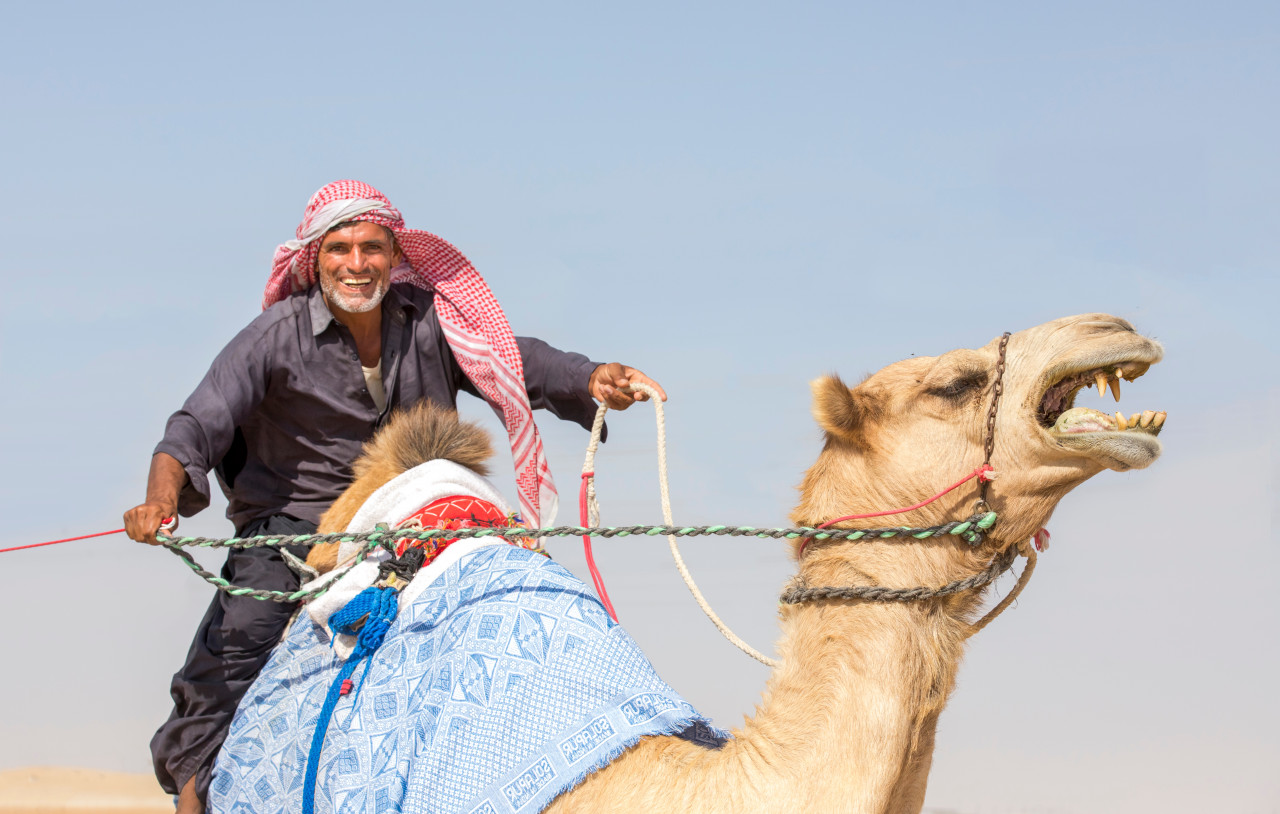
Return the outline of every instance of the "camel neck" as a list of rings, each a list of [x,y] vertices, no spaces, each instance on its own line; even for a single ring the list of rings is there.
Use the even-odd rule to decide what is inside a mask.
[[[950,692],[963,649],[963,625],[937,603],[911,604],[837,601],[803,604],[783,611],[782,665],[774,672],[758,714],[745,725],[736,742],[743,752],[756,754],[760,765],[780,767],[779,787],[793,794],[801,788],[810,799],[793,810],[894,811],[903,799],[922,798],[936,720]]]

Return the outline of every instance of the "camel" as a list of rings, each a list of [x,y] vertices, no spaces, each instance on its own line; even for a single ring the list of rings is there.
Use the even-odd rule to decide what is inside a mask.
[[[842,598],[782,606],[779,659],[755,714],[717,750],[673,736],[646,737],[550,803],[547,812],[851,812],[887,814],[922,810],[938,719],[952,691],[971,624],[982,607],[984,589],[919,601],[883,603]],[[950,535],[924,540],[794,540],[795,579],[810,586],[938,586],[981,572],[1043,528],[1063,495],[1104,469],[1119,471],[1148,467],[1159,455],[1164,413],[1108,414],[1073,405],[1078,391],[1095,385],[1120,399],[1120,381],[1137,379],[1162,358],[1162,348],[1123,319],[1100,313],[1062,318],[1012,335],[1008,341],[991,461],[997,475],[986,498],[1000,521],[977,547]],[[799,503],[789,517],[798,526],[815,527],[835,518],[916,504],[984,461],[988,414],[1001,354],[998,337],[983,347],[897,361],[851,388],[834,375],[813,382],[813,413],[825,436],[824,447],[801,481]],[[375,446],[359,469],[349,500],[339,501],[323,519],[321,531],[342,531],[363,496],[400,470]],[[921,527],[969,517],[980,488],[975,480],[927,505],[892,519],[892,524]],[[884,527],[883,519],[837,523],[840,528]],[[317,547],[311,562],[332,568],[333,554]]]

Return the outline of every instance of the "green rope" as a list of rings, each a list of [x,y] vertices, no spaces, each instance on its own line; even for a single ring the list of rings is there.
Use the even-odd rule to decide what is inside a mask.
[[[264,536],[242,538],[172,537],[157,533],[157,540],[181,559],[195,573],[219,590],[235,596],[243,596],[263,601],[296,602],[321,596],[344,573],[365,560],[379,547],[392,553],[399,540],[427,540],[439,537],[454,539],[497,537],[516,539],[526,537],[613,537],[673,535],[677,537],[723,536],[777,539],[851,540],[908,538],[925,539],[949,535],[960,537],[972,546],[978,546],[998,519],[995,512],[976,513],[968,519],[923,528],[897,527],[866,529],[820,529],[809,527],[760,529],[748,526],[713,525],[709,526],[661,526],[589,527],[569,526],[529,529],[523,527],[446,529],[388,529],[380,527],[371,532]],[[274,547],[301,544],[311,545],[344,542],[364,545],[353,563],[328,575],[329,579],[315,588],[291,592],[269,591],[234,585],[201,567],[183,548],[239,548]]]
[[[180,558],[194,573],[219,590],[233,596],[243,596],[261,601],[296,602],[315,598],[323,594],[345,573],[367,559],[374,549],[385,546],[377,541],[370,541],[350,564],[329,574],[329,579],[312,589],[284,592],[252,588],[233,585],[223,578],[206,570],[183,549],[181,539],[168,538],[158,533],[157,539],[169,550]],[[262,546],[282,544],[278,540],[285,539],[284,544],[292,544],[288,538],[230,538],[219,541],[208,541],[201,544],[211,547],[220,542],[226,547],[249,548],[258,540]],[[308,535],[297,535],[304,538]],[[198,538],[181,538],[186,539],[202,539]]]

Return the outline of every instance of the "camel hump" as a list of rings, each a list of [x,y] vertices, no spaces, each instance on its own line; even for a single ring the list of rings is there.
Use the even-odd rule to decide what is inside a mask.
[[[489,468],[485,462],[494,455],[490,435],[477,424],[459,419],[456,410],[441,407],[428,401],[423,401],[411,407],[394,412],[385,427],[366,445],[354,468],[357,478],[376,469],[400,474],[430,460],[445,459],[468,468],[482,476],[489,475]]]

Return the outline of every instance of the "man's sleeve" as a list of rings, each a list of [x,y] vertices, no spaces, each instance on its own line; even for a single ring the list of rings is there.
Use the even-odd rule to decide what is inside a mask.
[[[539,339],[528,337],[516,337],[521,356],[527,392],[532,409],[545,409],[561,419],[573,421],[590,430],[598,407],[587,389],[590,375],[598,365],[581,354],[559,350]],[[461,371],[461,365],[453,364],[457,387],[473,395],[484,398]]]
[[[252,324],[234,338],[217,356],[205,376],[180,409],[169,418],[163,438],[155,449],[155,453],[164,452],[179,460],[189,479],[179,495],[178,511],[182,516],[191,516],[207,507],[210,501],[209,471],[219,463],[232,445],[237,426],[262,401],[267,387],[270,349],[260,330]]]
[[[539,339],[528,337],[516,337],[521,352],[526,386],[531,405],[535,409],[545,409],[562,419],[574,421],[590,431],[598,406],[588,391],[589,378],[599,364],[578,353],[561,351]]]

